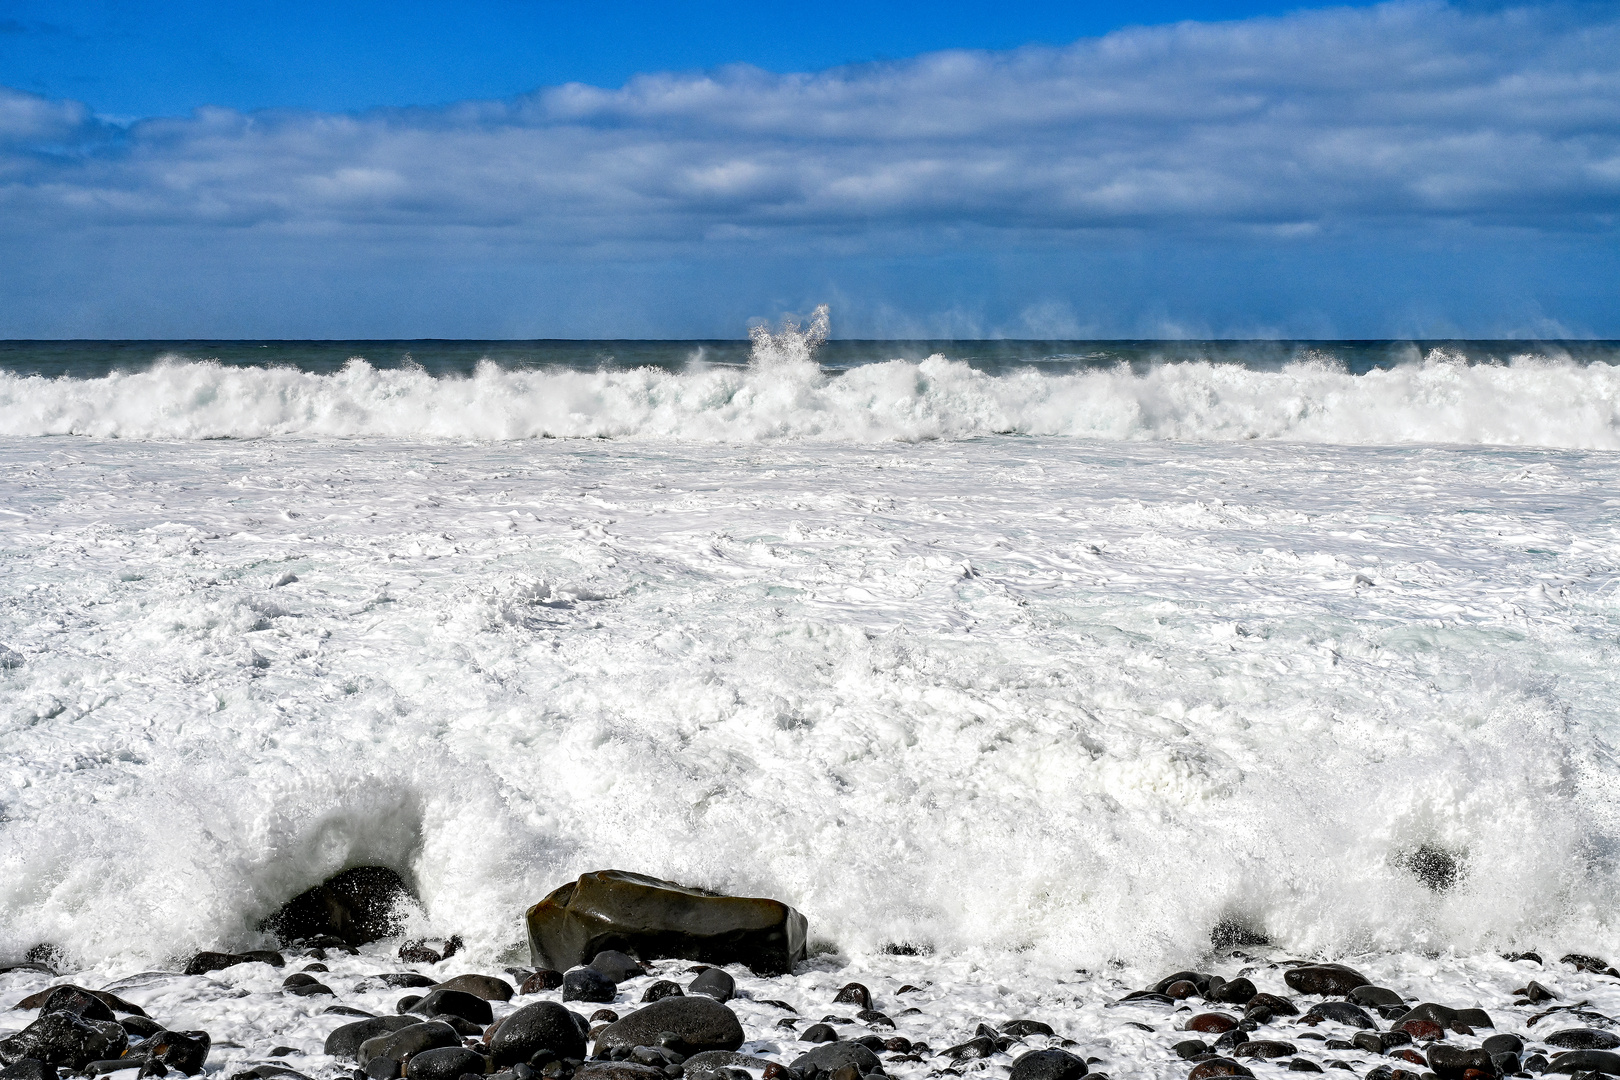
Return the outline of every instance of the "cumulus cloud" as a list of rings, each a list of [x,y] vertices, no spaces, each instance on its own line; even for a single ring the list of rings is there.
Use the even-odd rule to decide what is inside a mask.
[[[1099,230],[1243,230],[1285,238],[1319,230],[1441,222],[1547,230],[1612,230],[1620,201],[1620,15],[1572,8],[1531,8],[1479,13],[1427,2],[1243,21],[1128,30],[1065,47],[930,54],[906,61],[781,76],[749,68],[640,77],[615,90],[568,84],[511,100],[347,114],[205,110],[121,126],[96,120],[83,105],[0,91],[0,204],[12,228],[141,224],[427,234],[442,229],[483,230],[556,245],[770,241],[793,236],[847,244],[900,232],[939,246],[1010,233],[1036,238]]]

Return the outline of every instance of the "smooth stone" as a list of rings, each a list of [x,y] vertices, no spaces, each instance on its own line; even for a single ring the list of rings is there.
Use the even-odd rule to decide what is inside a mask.
[[[463,1046],[431,1049],[414,1054],[408,1061],[405,1074],[408,1080],[458,1080],[465,1072],[483,1076],[485,1065],[483,1056]]]
[[[1197,1064],[1188,1074],[1188,1080],[1210,1080],[1215,1077],[1230,1076],[1252,1077],[1253,1073],[1248,1068],[1229,1058],[1223,1057],[1215,1057]]]
[[[444,990],[464,992],[488,1001],[509,1001],[514,995],[514,988],[510,983],[500,978],[479,974],[464,974],[430,986],[434,990]]]
[[[1356,987],[1348,993],[1347,1000],[1353,1004],[1366,1007],[1389,1006],[1401,1006],[1405,1003],[1399,994],[1389,989],[1369,984],[1365,986]]]
[[[1362,974],[1346,966],[1337,964],[1317,964],[1291,968],[1284,972],[1284,980],[1289,987],[1300,993],[1321,996],[1342,996],[1359,987],[1369,985],[1370,981]]]
[[[723,1002],[731,1000],[735,995],[735,980],[721,968],[710,967],[698,975],[686,988],[687,994],[702,994]]]
[[[1610,1051],[1592,1050],[1578,1050],[1561,1054],[1555,1057],[1544,1071],[1551,1073],[1600,1072],[1609,1075],[1620,1075],[1620,1055]]]
[[[347,869],[294,897],[263,922],[262,928],[285,942],[314,938],[335,938],[350,946],[358,946],[398,934],[401,930],[401,908],[416,903],[415,896],[396,872],[386,867],[368,866]]]
[[[391,1033],[421,1022],[418,1017],[396,1015],[376,1017],[338,1027],[327,1036],[323,1048],[325,1054],[339,1058],[357,1059],[359,1048],[367,1040]]]
[[[1259,991],[1248,978],[1239,977],[1222,983],[1218,986],[1211,988],[1206,995],[1206,1000],[1215,1003],[1246,1005]]]
[[[596,1003],[607,1003],[613,1001],[617,993],[617,984],[595,969],[588,967],[577,967],[567,972],[564,976],[562,987],[562,997],[564,1001],[582,1001]]]
[[[674,957],[714,964],[742,963],[758,974],[787,974],[806,957],[807,920],[793,908],[773,899],[732,897],[638,874],[609,870],[586,874],[551,893],[525,913],[532,962],[538,967],[565,969],[581,964],[607,949],[621,950],[648,959]]]
[[[1376,1029],[1377,1025],[1367,1013],[1357,1006],[1348,1002],[1329,1001],[1316,1004],[1307,1011],[1302,1019],[1303,1023],[1329,1021],[1366,1030]]]
[[[128,1033],[116,1022],[84,1019],[69,1012],[44,1013],[25,1028],[0,1042],[0,1064],[9,1065],[28,1057],[62,1068],[77,1071],[90,1062],[121,1057],[128,1045]]]
[[[493,1022],[493,1012],[489,1000],[464,991],[448,989],[437,989],[430,992],[409,1008],[409,1012],[425,1016],[436,1016],[441,1015],[458,1017],[476,1025],[487,1025]]]
[[[678,984],[670,980],[658,980],[649,985],[644,992],[641,999],[641,1003],[645,1004],[660,1000],[664,998],[682,996],[684,992]]]
[[[618,1046],[673,1045],[659,1038],[665,1032],[678,1040],[680,1052],[690,1054],[711,1050],[737,1051],[744,1040],[744,1032],[735,1014],[723,1004],[706,995],[665,998],[642,1007],[603,1029],[596,1038],[596,1050]]]
[[[418,1053],[431,1049],[461,1046],[461,1037],[449,1024],[437,1021],[423,1021],[365,1041],[359,1046],[356,1057],[361,1067],[366,1068],[375,1061],[381,1060],[399,1063]]]
[[[240,953],[202,952],[195,954],[187,964],[183,973],[187,975],[204,975],[216,970],[222,970],[244,963],[265,963],[277,968],[285,967],[285,960],[281,952],[270,950],[257,950]]]
[[[1015,1059],[1008,1080],[1078,1080],[1089,1071],[1085,1061],[1061,1049],[1033,1050]]]
[[[1494,1075],[1494,1068],[1489,1055],[1482,1050],[1472,1050],[1437,1042],[1430,1045],[1425,1056],[1430,1068],[1440,1080],[1463,1080],[1464,1074],[1470,1070],[1481,1070],[1487,1075]]]
[[[795,1058],[789,1065],[791,1071],[802,1074],[812,1068],[824,1072],[832,1072],[844,1066],[853,1065],[862,1076],[875,1071],[881,1071],[881,1064],[875,1053],[860,1043],[847,1041],[823,1044]]]
[[[706,1051],[686,1058],[682,1063],[683,1075],[688,1080],[709,1080],[718,1070],[726,1068],[739,1068],[749,1070],[763,1070],[775,1063],[765,1059],[727,1051]]]
[[[1253,1040],[1242,1043],[1235,1048],[1234,1056],[1267,1059],[1296,1055],[1299,1051],[1292,1043],[1276,1040]]]
[[[496,1066],[500,1067],[529,1060],[537,1051],[545,1051],[560,1059],[584,1057],[586,1048],[585,1032],[581,1030],[579,1015],[555,1002],[539,1001],[522,1007],[503,1019],[489,1042],[490,1052]]]
[[[1620,1037],[1611,1032],[1588,1028],[1562,1029],[1540,1038],[1541,1042],[1567,1050],[1612,1050],[1620,1047]]]
[[[597,953],[587,964],[615,983],[623,982],[647,974],[645,968],[637,961],[622,951],[609,949]]]

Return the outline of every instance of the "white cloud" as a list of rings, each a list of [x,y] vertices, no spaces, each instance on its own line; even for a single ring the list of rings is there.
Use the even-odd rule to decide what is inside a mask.
[[[943,248],[988,236],[1059,237],[1076,230],[1245,231],[1278,241],[1366,224],[1457,222],[1551,230],[1613,229],[1620,206],[1620,17],[1552,7],[1471,14],[1430,2],[1235,22],[1130,30],[1056,49],[937,53],[902,62],[781,76],[741,67],[699,75],[646,75],[617,90],[568,85],[509,100],[350,115],[216,110],[122,126],[94,121],[82,105],[0,90],[0,205],[10,230],[105,225],[241,226],[428,237],[445,228],[483,230],[533,244],[762,243],[902,235]]]

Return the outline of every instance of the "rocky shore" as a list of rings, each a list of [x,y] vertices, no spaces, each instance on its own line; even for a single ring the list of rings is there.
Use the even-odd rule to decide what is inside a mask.
[[[1215,950],[1204,970],[1169,972],[1149,985],[1131,986],[1114,973],[1069,972],[1009,983],[979,965],[900,948],[856,962],[834,954],[806,957],[804,917],[775,901],[727,897],[608,871],[564,886],[527,913],[531,958],[556,963],[503,967],[468,964],[459,940],[365,940],[391,928],[384,896],[398,881],[326,882],[268,920],[288,943],[275,950],[198,953],[174,971],[145,971],[98,985],[86,973],[60,973],[48,949],[0,972],[0,1080],[54,1080],[67,1074],[118,1079],[208,1074],[234,1080],[855,1080],[873,1076],[903,1080],[983,1074],[1015,1080],[1264,1077],[1274,1073],[1343,1071],[1368,1080],[1491,1080],[1549,1075],[1620,1076],[1620,974],[1601,957],[1492,956],[1467,965],[1467,979],[1437,964],[1381,963],[1376,978],[1352,967],[1287,957],[1263,946]]]

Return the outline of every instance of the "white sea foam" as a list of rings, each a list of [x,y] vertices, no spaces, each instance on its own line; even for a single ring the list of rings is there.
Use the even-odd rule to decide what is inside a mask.
[[[429,929],[461,932],[484,963],[519,945],[521,909],[575,873],[610,865],[790,900],[809,914],[815,936],[858,956],[892,940],[931,943],[938,958],[1023,955],[1061,966],[1192,961],[1221,920],[1235,920],[1293,950],[1408,957],[1522,946],[1618,953],[1615,749],[1619,457],[1575,451],[1096,443],[1070,439],[988,439],[891,446],[537,442],[456,444],[320,439],[154,443],[0,439],[0,645],[0,958],[49,940],[79,960],[140,967],[198,947],[253,943],[256,922],[286,898],[349,863],[386,862],[415,879]],[[1430,892],[1405,862],[1421,846],[1453,853],[1462,871],[1450,891]]]
[[[1427,443],[1620,449],[1620,366],[1526,356],[1502,365],[1468,364],[1442,353],[1392,369],[1354,375],[1330,363],[1305,361],[1267,372],[1227,363],[1186,362],[1057,374],[1030,368],[995,375],[940,356],[872,363],[832,375],[819,369],[802,348],[773,347],[746,368],[693,366],[686,369],[510,370],[486,362],[470,377],[436,377],[418,368],[379,369],[358,358],[334,375],[173,359],[146,370],[86,379],[0,375],[0,435],[77,435],[157,440],[288,436],[395,437],[478,441],[555,437],[745,443],[803,440],[864,443],[969,438],[1001,433],[1110,440],[1283,441],[1369,445]]]

